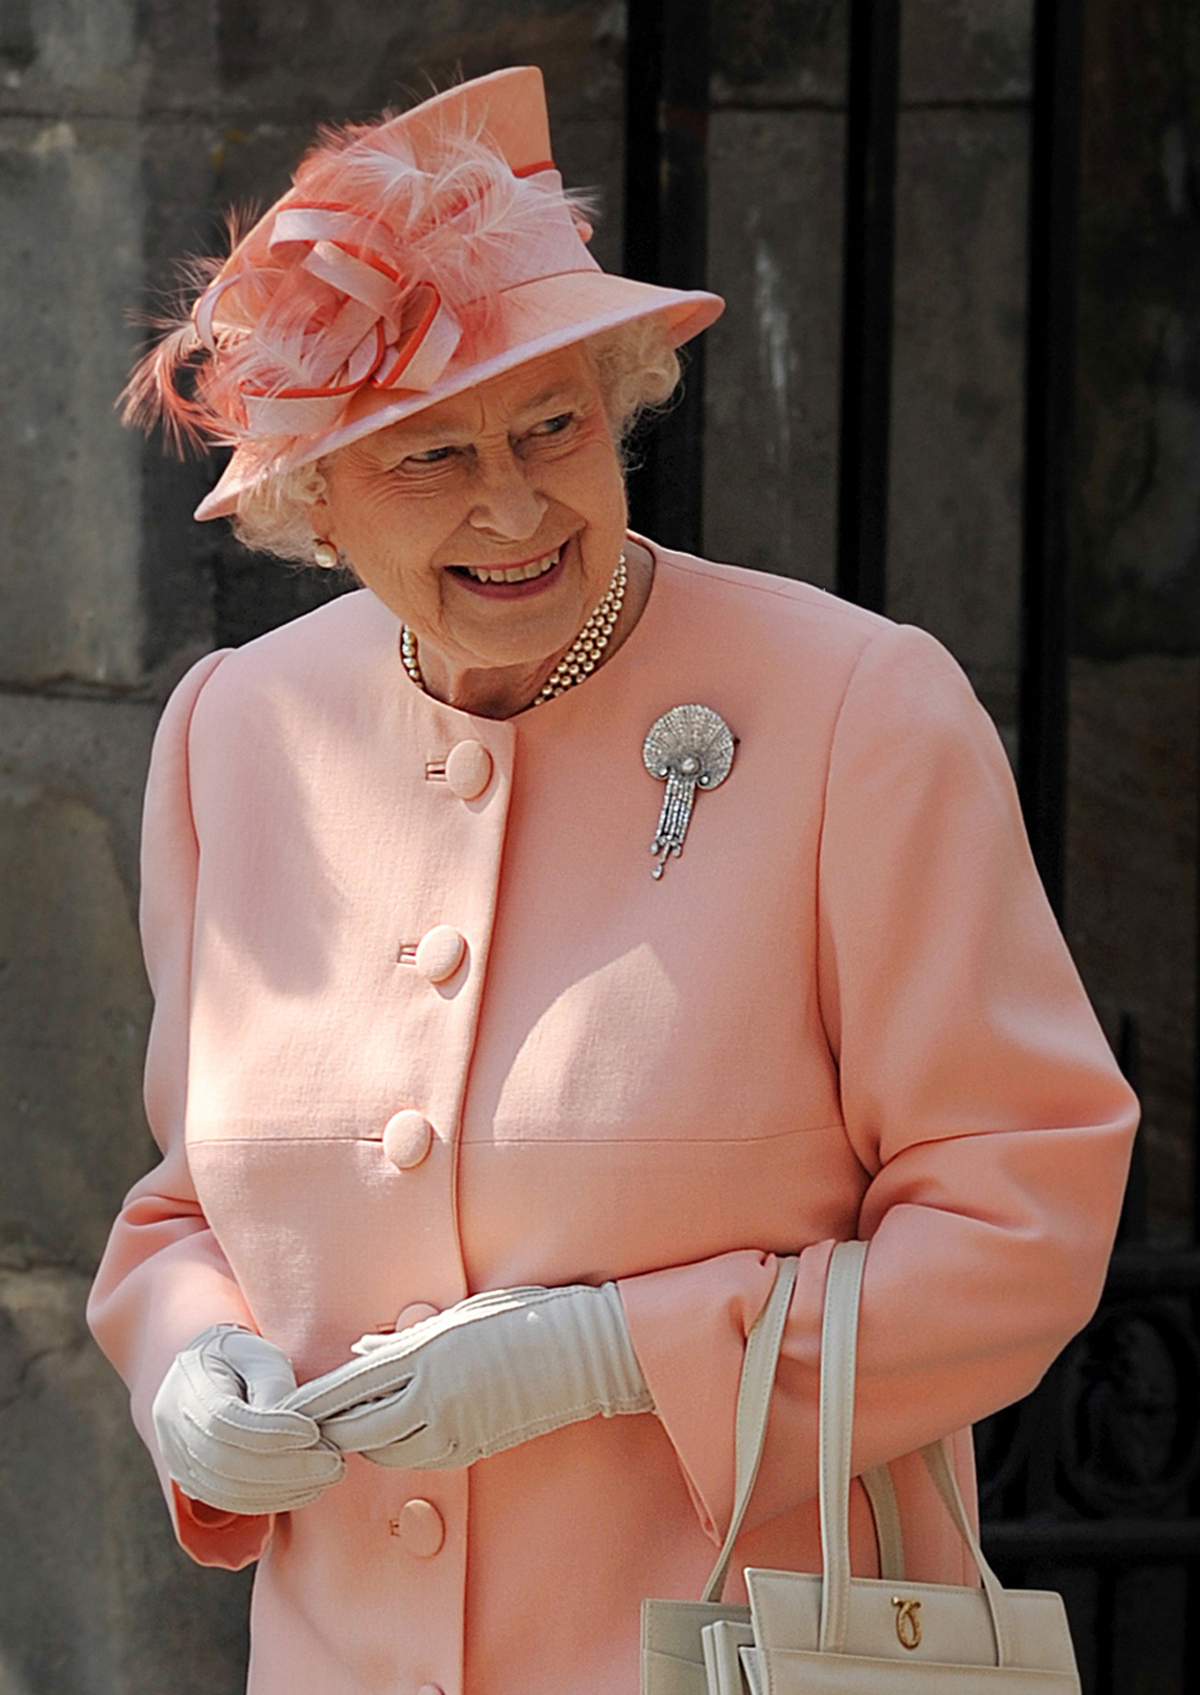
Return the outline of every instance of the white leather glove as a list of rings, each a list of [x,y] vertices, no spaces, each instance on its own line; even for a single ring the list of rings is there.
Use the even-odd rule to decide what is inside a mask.
[[[615,1283],[599,1287],[521,1288],[478,1294],[394,1336],[364,1336],[354,1347],[357,1358],[302,1387],[284,1403],[318,1420],[325,1438],[345,1452],[360,1452],[379,1464],[413,1468],[457,1468],[567,1424],[595,1416],[650,1412],[654,1406],[632,1347]]]
[[[289,1361],[277,1346],[251,1332],[228,1323],[207,1328],[177,1355],[155,1397],[151,1412],[158,1442],[170,1475],[187,1496],[223,1510],[249,1515],[288,1511],[308,1504],[345,1474],[345,1463],[339,1451],[324,1441],[318,1425],[302,1414],[279,1405],[297,1385]]]

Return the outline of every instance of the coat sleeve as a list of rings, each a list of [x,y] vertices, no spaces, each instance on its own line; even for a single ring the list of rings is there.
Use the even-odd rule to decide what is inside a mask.
[[[259,1557],[271,1535],[272,1518],[222,1513],[184,1497],[169,1479],[155,1440],[151,1416],[153,1398],[177,1352],[208,1325],[226,1321],[257,1329],[231,1270],[201,1210],[190,1175],[184,1142],[191,965],[198,853],[189,797],[188,744],[192,715],[201,690],[224,656],[217,652],[200,661],[177,686],[160,721],[152,753],[143,816],[140,919],[147,969],[155,1004],[146,1063],[145,1098],[151,1130],[163,1154],[162,1162],[130,1191],[114,1226],[91,1294],[88,1316],[95,1337],[130,1388],[133,1419],[155,1462],[180,1544],[199,1562],[237,1570]]]
[[[1137,1109],[1097,1023],[1037,878],[1004,749],[962,672],[936,640],[914,629],[885,626],[864,648],[843,698],[831,742],[818,873],[818,987],[825,1027],[838,1066],[844,1130],[866,1175],[857,1235],[871,1240],[863,1290],[854,1453],[856,1473],[967,1425],[1029,1392],[1097,1305],[1120,1207]],[[746,1250],[625,1280],[620,1286],[636,1351],[706,1530],[716,1539],[732,1510],[734,1409],[745,1338],[774,1281],[771,1255]],[[832,1242],[797,1243],[801,1265],[778,1374],[764,1458],[747,1528],[816,1493],[817,1371],[824,1283]]]

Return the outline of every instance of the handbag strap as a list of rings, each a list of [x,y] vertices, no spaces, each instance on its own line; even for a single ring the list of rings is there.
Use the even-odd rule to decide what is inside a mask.
[[[1006,1593],[985,1557],[965,1507],[957,1477],[952,1462],[948,1439],[943,1439],[920,1450],[927,1470],[978,1570],[988,1600],[996,1647],[997,1665],[1003,1667],[1009,1664],[1011,1657],[1011,1631]]]
[[[848,1631],[850,1586],[849,1532],[849,1488],[857,1356],[858,1314],[867,1243],[846,1242],[835,1245],[828,1271],[822,1332],[819,1413],[819,1482],[820,1524],[824,1572],[819,1643],[822,1652],[845,1652]],[[931,1478],[981,1575],[995,1638],[997,1666],[1009,1664],[1011,1636],[1006,1595],[987,1562],[965,1508],[950,1457],[948,1442],[944,1439],[921,1450]]]
[[[727,1534],[701,1598],[707,1603],[720,1599],[733,1551],[755,1484],[765,1441],[778,1358],[797,1275],[798,1258],[781,1258],[772,1292],[748,1336],[738,1394],[736,1414],[734,1507]],[[880,1552],[881,1576],[898,1582],[904,1579],[903,1541],[894,1487],[886,1466],[880,1466],[861,1478],[870,1503]]]
[[[905,1582],[906,1572],[902,1528],[897,1498],[891,1474],[887,1464],[862,1472],[860,1481],[867,1496],[873,1517],[879,1561],[879,1574],[882,1579],[898,1583]]]
[[[720,1599],[732,1553],[755,1483],[765,1441],[771,1395],[783,1333],[797,1275],[798,1259],[791,1255],[780,1260],[773,1290],[748,1335],[738,1394],[736,1414],[734,1507],[729,1529],[701,1599],[707,1603]]]
[[[821,1340],[819,1396],[819,1510],[824,1579],[822,1589],[819,1647],[822,1652],[844,1652],[847,1637],[850,1575],[848,1514],[859,1301],[867,1244],[856,1240],[835,1245],[828,1267]]]

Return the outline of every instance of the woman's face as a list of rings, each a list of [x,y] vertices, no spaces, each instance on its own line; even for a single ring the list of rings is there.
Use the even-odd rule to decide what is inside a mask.
[[[547,355],[341,449],[326,465],[327,490],[313,507],[314,530],[338,546],[362,582],[414,631],[427,681],[438,667],[451,676],[502,667],[526,676],[548,670],[572,641],[609,584],[625,540],[626,508],[622,475],[593,367],[581,345]]]

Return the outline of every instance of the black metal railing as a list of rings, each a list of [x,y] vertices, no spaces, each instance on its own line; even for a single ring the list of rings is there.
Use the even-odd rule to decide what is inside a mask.
[[[874,611],[886,611],[892,368],[896,180],[901,0],[873,0],[849,6],[848,29],[839,454],[837,592]]]
[[[1067,670],[1075,383],[1074,359],[1077,285],[1083,30],[1082,0],[1054,0],[1034,6],[1029,194],[1023,491],[1024,495],[1018,777],[1027,828],[1044,885],[1058,915],[1063,913],[1067,766]]]
[[[685,289],[704,287],[707,273],[707,182],[706,161],[710,35],[709,0],[635,0],[628,8],[624,194],[625,214],[624,271],[632,278]],[[703,399],[704,337],[687,349],[687,377],[679,404],[641,444],[628,482],[632,525],[667,545],[691,552],[700,551],[703,484]]]

